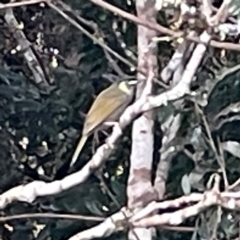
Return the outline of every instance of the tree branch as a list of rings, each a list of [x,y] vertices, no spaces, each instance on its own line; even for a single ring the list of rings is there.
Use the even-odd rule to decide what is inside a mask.
[[[151,29],[167,35],[172,36],[175,38],[182,37],[183,33],[181,32],[176,32],[167,28],[164,27],[156,23],[150,22],[148,22],[142,19],[124,11],[104,1],[100,0],[88,0],[96,4],[125,18],[136,23],[144,26]],[[240,51],[240,44],[236,44],[227,42],[220,42],[213,40],[211,40],[208,44],[213,47],[223,49],[227,49],[231,50]],[[186,36],[186,39],[190,40],[197,43],[203,43],[200,38],[193,36]]]
[[[34,81],[38,86],[47,88],[49,85],[46,79],[42,68],[31,48],[31,44],[26,38],[25,34],[20,30],[19,25],[15,17],[11,8],[7,9],[4,15],[4,18],[8,26],[14,37],[18,43],[20,48],[20,52],[22,52],[25,59],[30,70],[31,70],[34,77],[33,79]]]

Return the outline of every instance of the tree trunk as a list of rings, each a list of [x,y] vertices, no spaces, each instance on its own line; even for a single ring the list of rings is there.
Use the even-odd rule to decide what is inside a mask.
[[[152,165],[153,155],[153,112],[151,111],[145,113],[134,122],[132,133],[132,148],[130,164],[131,164],[130,169],[127,192],[128,196],[128,207],[136,211],[144,206],[153,200],[156,200],[156,192],[155,192],[151,182]],[[157,45],[151,39],[158,34],[154,31],[146,28],[142,26],[138,26],[138,69],[147,74],[144,76],[138,72],[138,79],[144,79],[143,84],[138,84],[137,94],[137,98],[143,94],[151,94],[152,90],[153,77],[156,77],[157,73]],[[137,14],[144,20],[154,22],[156,14],[155,5],[155,0],[137,0],[136,3]],[[152,239],[152,234],[150,229],[138,228],[129,231],[129,239],[133,240],[134,239],[145,240]]]

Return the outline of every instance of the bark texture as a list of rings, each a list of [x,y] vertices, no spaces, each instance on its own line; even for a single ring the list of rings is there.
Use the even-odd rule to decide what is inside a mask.
[[[130,173],[129,175],[127,192],[128,196],[128,207],[131,209],[136,210],[144,206],[157,197],[156,193],[151,183],[152,164],[153,156],[153,115],[152,111],[149,111],[136,120],[133,125],[132,136],[132,149],[130,163]],[[137,98],[143,94],[149,95],[152,91],[152,87],[153,77],[156,77],[157,69],[157,45],[152,42],[152,38],[158,34],[154,31],[146,28],[142,26],[138,26],[138,68],[143,72],[147,73],[147,79],[142,74],[138,73],[138,79],[144,79],[143,84],[139,84],[137,91]],[[138,16],[144,20],[154,22],[156,14],[155,5],[155,0],[136,0],[136,8]],[[135,228],[129,232],[129,239],[145,239],[143,240],[152,239],[152,234],[150,229],[139,228],[139,229]]]

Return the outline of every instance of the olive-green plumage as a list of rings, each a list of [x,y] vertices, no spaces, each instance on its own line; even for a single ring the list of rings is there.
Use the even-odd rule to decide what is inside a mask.
[[[89,136],[95,131],[100,129],[105,122],[116,122],[119,118],[125,109],[130,103],[133,99],[134,93],[134,87],[137,83],[137,80],[132,80],[128,81],[123,80],[123,81],[114,82],[111,86],[104,90],[98,95],[87,114],[83,128],[82,132],[82,136],[73,155],[70,166],[73,166],[77,159],[79,155]]]

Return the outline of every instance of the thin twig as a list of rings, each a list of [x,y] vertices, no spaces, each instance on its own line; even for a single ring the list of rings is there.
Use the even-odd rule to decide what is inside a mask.
[[[87,21],[87,20],[78,15],[77,11],[72,9],[70,6],[59,0],[55,2],[57,3],[55,4],[59,4],[60,7],[65,11],[67,11],[71,13],[75,17],[82,23],[91,28],[94,30],[94,35],[91,36],[101,35],[101,31],[98,27],[98,26],[95,22],[91,21]],[[103,48],[104,54],[105,52],[106,57],[109,61],[109,62],[113,69],[118,75],[123,77],[125,75],[123,71],[120,68],[117,63],[112,57],[107,50]],[[104,40],[102,37],[102,41],[104,44]]]
[[[228,186],[228,189],[226,190],[231,190],[235,188],[239,185],[240,185],[240,177],[239,179],[235,181],[232,185]]]
[[[46,1],[42,0],[28,0],[26,1],[15,2],[5,3],[7,4],[0,3],[0,9],[4,9],[18,7],[30,5],[37,4],[44,2]]]
[[[89,21],[85,19],[78,15],[78,11],[71,8],[70,6],[63,2],[59,0],[57,0],[56,3],[57,4],[59,4],[64,11],[67,11],[71,13],[75,17],[82,23],[87,26],[91,28],[95,31],[95,35],[99,31],[98,26],[95,22],[91,21]]]
[[[48,3],[49,7],[50,7],[56,11],[64,18],[70,23],[78,29],[87,36],[95,43],[102,47],[102,48],[110,53],[118,59],[124,63],[132,69],[134,69],[145,76],[147,74],[140,69],[137,69],[136,65],[132,63],[120,55],[105,44],[103,40],[97,38],[92,34],[90,33],[81,26],[74,20],[71,18],[60,9],[53,4],[52,3]],[[161,86],[166,89],[168,88],[168,86],[162,82],[161,83],[158,79],[154,78],[154,82],[155,81]]]
[[[105,219],[106,218],[99,217],[85,216],[81,215],[65,214],[46,213],[30,213],[26,214],[18,214],[10,216],[0,217],[0,221],[1,223],[10,221],[15,220],[31,218],[37,219],[42,218],[64,219],[75,220],[95,221],[104,221]]]
[[[226,174],[224,158],[221,158],[216,149],[215,144],[212,137],[209,125],[203,112],[199,107],[198,104],[195,104],[197,110],[200,114],[202,118],[204,126],[206,130],[207,135],[209,139],[209,141],[208,141],[215,155],[217,161],[221,169],[223,176],[224,184],[226,189],[227,189],[229,184],[228,183],[227,174]]]
[[[50,2],[48,4],[49,8],[50,7],[60,14],[61,16],[78,29],[87,36],[95,43],[99,45],[104,49],[111,53],[114,56],[130,67],[132,68],[136,68],[136,66],[132,63],[120,55],[109,47],[101,40],[97,38],[86,30],[75,21],[66,14],[60,9],[56,6]]]
[[[108,52],[108,50],[107,52],[104,48],[104,51],[105,55],[108,60],[110,65],[112,68],[119,76],[124,77],[125,75],[125,74],[118,65],[117,63]]]

